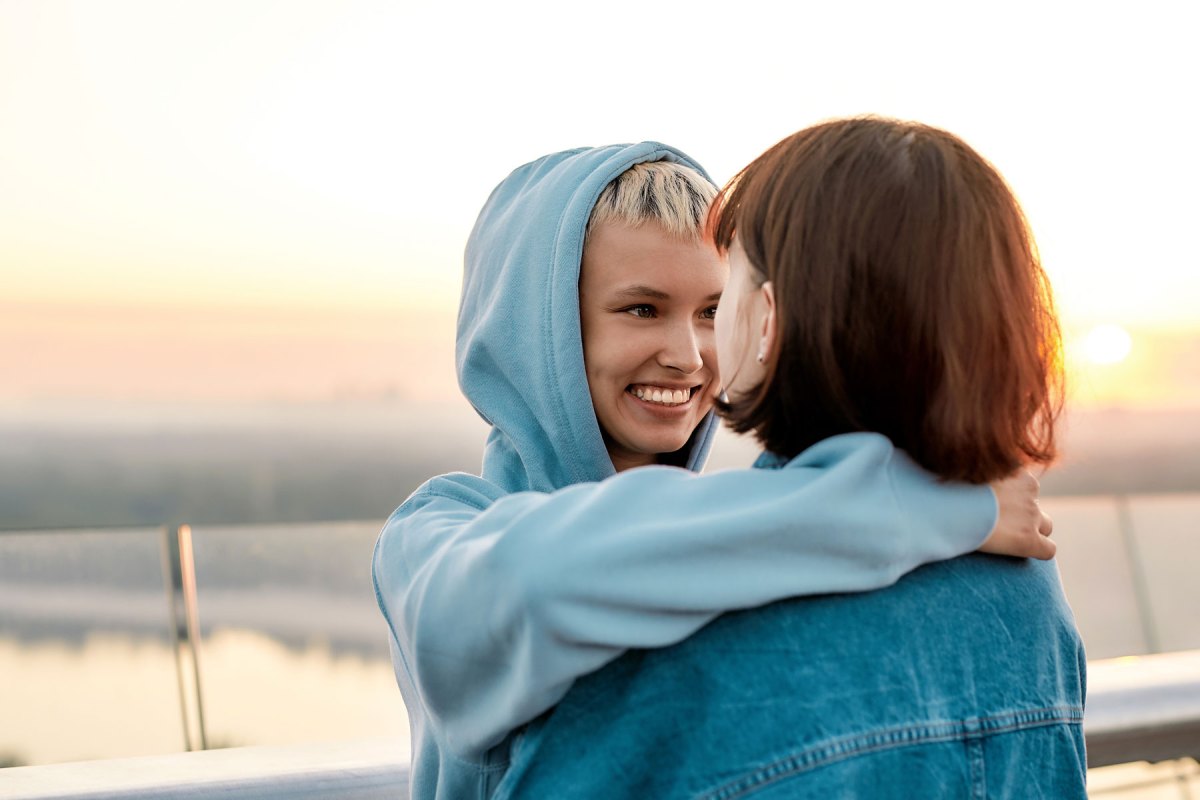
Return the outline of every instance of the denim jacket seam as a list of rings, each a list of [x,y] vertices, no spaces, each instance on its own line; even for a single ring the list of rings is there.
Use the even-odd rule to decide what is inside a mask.
[[[1083,708],[1078,706],[1054,706],[958,720],[915,724],[879,729],[826,741],[780,759],[751,773],[728,782],[714,791],[708,791],[698,796],[701,800],[736,800],[766,785],[805,771],[859,755],[919,744],[984,738],[1013,731],[1061,723],[1083,724]]]

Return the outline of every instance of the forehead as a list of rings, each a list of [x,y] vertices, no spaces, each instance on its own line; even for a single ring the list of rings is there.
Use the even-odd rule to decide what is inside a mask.
[[[669,234],[655,223],[646,223],[635,228],[617,223],[602,224],[592,230],[586,245],[581,266],[580,293],[616,292],[633,284],[648,286],[672,296],[705,297],[722,289],[727,273],[726,263],[712,246],[702,241],[682,240]]]
[[[752,269],[748,257],[738,238],[734,237],[727,251],[727,261],[732,274],[749,273]]]

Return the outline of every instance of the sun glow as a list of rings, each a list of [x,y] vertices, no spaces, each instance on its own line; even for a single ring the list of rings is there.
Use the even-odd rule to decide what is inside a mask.
[[[1116,364],[1126,360],[1132,348],[1132,338],[1126,330],[1114,324],[1100,324],[1091,329],[1084,340],[1084,351],[1088,361],[1093,364],[1100,365]]]

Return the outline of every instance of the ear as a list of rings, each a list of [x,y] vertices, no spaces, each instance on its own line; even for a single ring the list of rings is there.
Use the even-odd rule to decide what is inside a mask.
[[[761,356],[761,361],[766,362],[771,358],[777,339],[777,320],[774,288],[772,282],[768,281],[763,283],[759,290],[764,309],[760,334],[760,339],[758,351]]]

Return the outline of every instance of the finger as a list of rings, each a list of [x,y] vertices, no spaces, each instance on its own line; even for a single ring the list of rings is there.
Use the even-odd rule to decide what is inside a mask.
[[[1044,537],[1048,537],[1052,535],[1053,529],[1053,521],[1051,517],[1042,510],[1038,528],[1038,532]]]
[[[1038,553],[1035,557],[1041,560],[1049,560],[1055,557],[1057,549],[1055,542],[1051,539],[1046,537],[1040,537],[1041,546]]]

